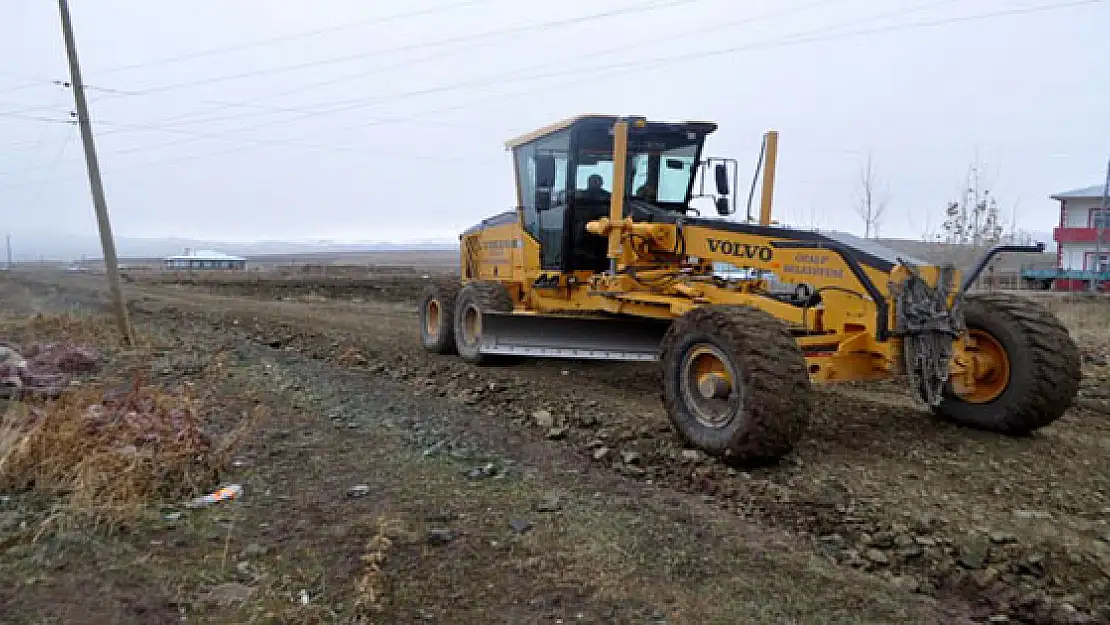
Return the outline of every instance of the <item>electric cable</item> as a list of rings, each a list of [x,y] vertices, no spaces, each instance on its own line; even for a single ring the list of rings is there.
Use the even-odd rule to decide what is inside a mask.
[[[1106,0],[1075,0],[1070,2],[1019,8],[931,20],[896,24],[873,28],[852,30],[845,32],[828,32],[857,24],[920,10],[921,6],[869,17],[835,26],[805,31],[780,38],[747,44],[674,55],[599,65],[586,68],[563,69],[547,73],[508,78],[491,76],[404,92],[335,102],[331,108],[305,111],[291,118],[234,128],[238,132],[254,130],[293,122],[307,117],[324,116],[360,108],[368,105],[480,86],[485,86],[552,78],[589,71],[605,75],[647,65],[651,70],[673,63],[762,49],[865,36],[871,34],[991,18],[1063,9],[1106,2]],[[924,4],[928,6],[943,4],[952,0]]]
[[[375,25],[410,18],[437,14],[455,9],[483,4],[488,0],[462,0],[464,1],[440,5],[391,15],[367,18],[353,22],[296,33],[281,35],[248,43],[212,48],[176,56],[108,68],[94,73],[101,75],[174,63],[209,56],[218,55],[241,50],[266,46],[277,43],[359,28],[370,25]]]

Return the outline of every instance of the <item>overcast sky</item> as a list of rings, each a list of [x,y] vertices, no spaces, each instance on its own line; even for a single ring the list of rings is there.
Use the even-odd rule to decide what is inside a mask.
[[[742,178],[751,176],[764,130],[781,131],[776,217],[794,224],[863,232],[854,208],[860,166],[869,151],[891,196],[881,234],[916,238],[939,224],[977,154],[984,168],[984,182],[1025,230],[1050,231],[1058,217],[1053,192],[1102,183],[1110,142],[1110,1],[1038,0],[780,0],[569,0],[539,3],[516,0],[412,0],[401,4],[354,0],[196,0],[187,3],[76,0],[73,15],[114,229],[119,236],[174,236],[224,240],[404,240],[449,238],[482,217],[510,208],[514,201],[511,162],[502,148],[503,140],[560,118],[587,112],[717,121],[722,127],[708,142],[707,153],[740,159]],[[72,95],[51,82],[68,78],[56,4],[47,0],[0,0],[0,231],[56,229],[61,234],[96,234],[77,130],[67,123]]]

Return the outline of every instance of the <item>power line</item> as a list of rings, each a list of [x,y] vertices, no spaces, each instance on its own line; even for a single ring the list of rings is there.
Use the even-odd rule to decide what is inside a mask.
[[[834,26],[798,33],[782,38],[727,48],[696,52],[676,56],[658,57],[604,65],[591,68],[607,74],[642,65],[663,65],[702,57],[715,56],[751,50],[863,36],[877,33],[925,27],[1011,15],[1057,10],[1102,2],[1106,0],[1087,0],[1004,10],[965,16],[957,16],[933,20],[896,24],[880,27],[842,32],[829,32],[857,24],[916,11],[951,1],[945,0]],[[519,82],[521,79],[487,81],[468,81],[385,97],[411,97],[412,95],[457,89],[469,85]],[[402,121],[404,119],[376,120],[363,124],[343,126],[343,130]],[[328,114],[353,107],[345,106],[339,109],[305,111],[300,117]],[[243,131],[295,121],[291,119],[240,128],[235,130]],[[562,71],[535,76],[522,77],[526,80],[556,77],[569,73]],[[226,153],[244,149],[240,146],[216,154]],[[160,147],[189,140],[161,143]],[[467,108],[474,103],[460,107],[453,106],[448,109]],[[586,70],[576,69],[570,71],[576,73]],[[533,92],[529,90],[516,95],[521,95]],[[422,113],[431,114],[440,110]],[[170,159],[169,163],[181,159]],[[509,97],[501,95],[494,98]]]
[[[545,79],[592,70],[594,76],[616,73],[632,67],[647,65],[659,66],[706,56],[714,56],[766,48],[861,36],[875,33],[1016,14],[1058,9],[1101,2],[1106,0],[1081,0],[1065,4],[1057,4],[998,11],[967,16],[959,16],[934,20],[897,24],[881,27],[840,32],[834,31],[863,23],[902,15],[946,3],[951,0],[941,0],[847,22],[836,26],[810,30],[780,38],[727,48],[603,65],[585,70],[579,69],[559,71],[504,80],[468,81],[401,94],[403,98],[418,94],[454,90],[462,86],[519,82],[523,80]],[[349,106],[350,102],[345,102],[345,106],[326,110],[307,111],[292,119],[261,123],[233,129],[242,132],[294,121],[301,118],[327,114],[360,107],[364,100],[360,100],[358,106]],[[342,126],[344,130],[390,123],[397,120],[374,120],[367,123]],[[190,142],[190,137],[179,140],[161,143],[158,147]],[[226,153],[244,149],[239,147],[219,153]]]
[[[42,80],[22,84],[14,87],[10,87],[0,91],[0,95],[24,91],[32,88],[46,86],[52,82],[48,80]]]
[[[692,36],[702,36],[708,32],[750,24],[769,19],[849,0],[825,0],[796,6],[735,20],[720,22],[679,33],[668,37],[669,42]],[[331,110],[310,110],[303,107],[273,107],[253,103],[213,100],[203,100],[214,105],[214,110],[237,107],[260,109],[268,109],[274,112],[285,112],[304,113],[309,116],[319,114],[330,114]],[[412,63],[362,71],[336,79],[300,85],[290,90],[267,94],[265,98],[270,99],[284,95],[300,93],[309,88],[339,83],[357,77],[398,69]],[[561,59],[556,63],[548,62],[514,71],[515,74],[547,68],[553,65],[565,66],[565,61],[586,58],[637,48],[640,44],[626,44]],[[218,122],[244,118],[244,114],[237,114],[195,119],[187,119],[196,114],[186,114],[159,120],[163,123],[184,118],[187,125]],[[907,9],[868,18],[866,21],[892,16],[897,16],[935,6],[952,3],[958,0],[939,0]],[[142,92],[129,92],[101,87],[95,89],[129,95],[142,95]],[[428,57],[421,57],[417,63],[439,55],[438,53]]]
[[[72,126],[67,132],[61,146],[54,156],[43,171],[44,173],[26,205],[23,209],[28,211],[37,207],[43,191],[58,165],[63,158],[66,151],[76,135]]]
[[[731,54],[739,52],[856,37],[867,35],[1015,15],[1031,14],[1105,2],[1106,0],[1075,0],[1071,2],[995,11],[978,14],[891,25],[838,33],[828,33],[829,28],[823,28],[796,34],[785,38],[723,48],[599,65],[588,68],[553,71],[545,74],[535,74],[513,79],[502,79],[495,77],[480,78],[389,95],[355,99],[338,102],[339,106],[311,114],[324,115],[360,108],[365,105],[385,101],[452,91],[462,88],[549,78],[589,71],[622,70],[646,66],[656,66]],[[862,21],[872,21],[874,17]]]
[[[308,38],[330,33],[355,29],[370,25],[382,24],[409,18],[426,16],[461,8],[483,4],[489,0],[465,0],[458,2],[384,16],[367,18],[353,22],[307,31],[272,37],[247,43],[208,49],[176,56],[108,68],[97,73],[101,75],[178,62],[235,51],[265,46],[298,39]]]
[[[454,9],[483,4],[489,0],[465,0],[458,2],[385,16],[364,19],[354,22],[308,31],[273,37],[253,42],[203,50],[176,56],[108,68],[97,73],[102,75],[177,62],[234,51],[258,47],[345,30],[349,30],[375,24],[381,24],[408,18],[429,15]],[[53,81],[37,80],[1,90],[0,94],[14,93],[41,86]]]
[[[282,96],[301,93],[308,89],[339,84],[358,78],[394,71],[440,57],[453,51],[445,50],[405,62],[376,67],[317,82],[299,84],[291,89],[265,94],[264,99],[271,99]],[[207,112],[235,108],[248,108],[273,112],[305,112],[305,107],[279,107],[250,102],[207,99],[197,100],[210,106]],[[183,120],[185,124],[208,123],[244,117],[240,114],[191,119],[206,111],[196,111],[157,120],[162,123]],[[88,89],[114,95],[125,96],[145,96],[148,92],[140,91],[131,91],[106,87],[88,86]]]
[[[410,122],[422,116],[468,108],[485,101],[493,99],[503,99],[517,95],[525,95],[532,92],[530,90],[525,92],[495,94],[481,98],[475,102],[451,105],[424,111],[400,118],[380,119],[346,128],[351,129],[380,125]],[[171,164],[190,160],[207,159],[249,150],[264,146],[260,144],[244,144],[230,148],[198,154],[150,160],[128,165],[128,170],[146,166]],[[429,156],[425,155],[415,155],[420,159],[429,158],[433,160],[442,159],[442,155]],[[474,161],[473,157],[460,157],[451,160],[464,161]],[[386,156],[414,156],[385,152]],[[379,148],[374,149],[375,154],[383,154]],[[354,148],[361,153],[365,152],[364,148]],[[118,156],[122,153],[115,153],[114,156]]]
[[[26,116],[27,113],[33,113],[41,111],[52,111],[58,108],[57,103],[52,104],[32,106],[12,111],[0,111],[0,115],[16,118],[23,116],[27,119],[35,116]],[[62,83],[55,81],[60,87],[69,88],[69,83]],[[11,105],[11,103],[0,103],[0,105]],[[90,101],[96,101],[96,98],[90,98]],[[58,93],[64,93],[64,89]]]
[[[35,121],[45,123],[56,123],[74,125],[76,122],[72,120],[64,120],[43,116],[27,115],[17,112],[0,111],[0,117],[5,117],[29,121]]]
[[[484,39],[496,34],[517,33],[568,25],[621,14],[646,11],[696,2],[701,0],[653,0],[646,2],[606,12],[538,24],[534,24],[442,40],[404,46],[370,53],[374,54],[390,51],[415,49],[461,42],[473,39]],[[404,63],[377,67],[336,78],[300,85],[289,90],[268,94],[267,99],[302,92],[306,89],[342,83],[355,78],[392,71],[430,60],[451,52],[451,50],[442,50]],[[250,102],[241,102],[222,100],[201,100],[212,105],[209,110],[222,110],[235,107],[256,109],[276,113],[283,112],[304,113],[305,108],[277,107]],[[161,123],[183,120],[185,125],[219,122],[228,119],[240,119],[245,115],[237,114],[193,119],[200,111],[161,119]],[[87,86],[88,89],[116,95],[133,96],[146,95],[150,91],[133,91],[104,87]],[[116,129],[100,135],[130,132],[126,129]],[[478,45],[488,45],[495,42],[486,41]],[[699,30],[687,34],[699,34],[705,30]],[[807,6],[819,6],[826,3],[815,3]]]
[[[356,129],[382,125],[410,122],[425,116],[439,113],[470,108],[489,100],[503,100],[507,98],[537,93],[534,88],[491,94],[472,102],[439,107],[401,117],[388,118],[371,120],[356,124],[349,124],[333,129],[350,131]],[[218,151],[180,157],[174,157],[143,162],[136,166],[167,164],[214,157],[252,149],[262,144],[245,144]],[[852,25],[913,12],[938,5],[951,3],[956,0],[938,0],[894,12],[886,13],[851,22],[846,25]],[[815,6],[825,6],[829,3],[820,2],[796,7],[792,10],[756,16],[739,21],[749,22]],[[158,147],[189,142],[189,138],[161,143]],[[113,153],[114,156],[145,150],[140,148]],[[612,50],[622,49],[627,46],[609,49]],[[832,28],[841,28],[845,25],[841,25]],[[738,21],[730,22],[735,25]],[[226,138],[226,134],[219,137]],[[248,130],[253,128],[242,129],[238,130]]]
[[[212,100],[206,99],[201,101],[225,108],[243,108],[252,109],[266,113],[303,113],[315,110],[301,107],[276,106],[254,102],[219,100]],[[178,128],[184,125],[192,125],[196,123],[202,123],[203,120],[191,121],[184,124],[166,124],[167,121],[173,121],[177,118],[172,118],[156,120],[157,126],[149,124],[143,125],[139,124],[103,122],[118,128],[118,130],[99,133],[99,136],[118,134],[125,132],[129,132],[149,130],[159,131]],[[87,89],[99,91],[104,91],[105,89],[87,85]],[[238,119],[244,116],[240,114],[229,118]],[[456,126],[456,125],[439,123],[439,125]],[[266,96],[266,100],[274,96]],[[438,122],[429,122],[436,125]]]
[[[419,49],[488,38],[498,34],[512,34],[540,30],[547,30],[558,27],[626,13],[647,11],[700,1],[696,0],[653,0],[639,4],[602,13],[538,24],[534,24],[442,40],[373,51],[354,56],[374,55],[397,51]],[[300,85],[291,89],[265,95],[266,99],[300,93],[307,89],[340,84],[353,79],[399,70],[459,51],[446,49],[403,62],[380,66],[334,78]],[[181,120],[188,125],[214,122],[244,117],[239,114],[193,119],[200,111],[160,119],[161,123]],[[268,107],[254,103],[237,102],[222,100],[201,100],[212,105],[208,110],[215,111],[236,107],[262,109],[268,108],[273,112],[280,112],[277,107]],[[149,91],[86,86],[90,89],[119,96],[137,96],[148,95]],[[477,41],[478,46],[491,45],[493,41]],[[303,109],[286,109],[290,112],[301,112]],[[705,30],[700,30],[687,34],[701,34]],[[110,133],[129,132],[125,130],[110,131]],[[340,57],[339,61],[356,57]],[[463,49],[469,49],[477,46],[468,46]],[[304,65],[293,66],[299,69]],[[812,5],[820,6],[826,2]]]
[[[824,27],[764,41],[721,48],[560,70],[543,73],[532,73],[521,76],[489,76],[402,92],[334,102],[331,107],[305,111],[287,119],[245,126],[235,129],[239,132],[253,130],[291,122],[308,117],[325,116],[387,102],[469,88],[541,80],[590,72],[592,77],[640,67],[658,67],[675,63],[764,49],[866,36],[874,34],[1009,16],[1051,11],[1105,2],[1108,0],[1075,0],[1069,2],[993,11],[984,13],[837,32],[829,32],[855,25],[920,10],[920,6],[852,21],[832,27]],[[947,2],[943,0],[925,5],[930,6]],[[531,71],[537,68],[529,68],[521,71]],[[237,115],[226,119],[241,118]],[[212,119],[208,121],[224,121]]]
[[[230,138],[223,134],[205,133],[153,126],[148,126],[132,124],[121,124],[99,120],[96,124],[126,128],[151,130],[221,141],[230,141],[263,146],[289,147],[337,152],[360,153],[365,153],[365,148],[358,146],[339,146],[335,145],[251,138],[238,139]],[[116,157],[139,150],[124,150],[108,154]],[[450,160],[467,160],[463,158],[455,159],[439,155],[434,158],[446,158]],[[404,154],[405,157],[422,158],[422,155]],[[374,153],[382,153],[376,147]]]
[[[41,105],[33,106],[17,109],[13,111],[6,111],[10,114],[18,114],[33,113],[41,111],[47,111],[57,109],[57,104],[51,104],[49,105]],[[13,106],[15,103],[5,102],[0,102],[0,106]]]
[[[153,146],[137,146],[105,152],[104,156],[116,158],[136,153],[148,153],[152,148],[159,148],[182,143],[194,143],[193,139],[208,139],[224,142],[240,141],[259,146],[298,147],[331,151],[339,151],[365,153],[365,146],[338,146],[330,144],[307,143],[285,140],[263,139],[246,139],[238,140],[230,137],[226,134],[207,133],[183,130],[178,128],[149,125],[116,123],[111,121],[97,120],[97,124],[117,129],[113,132],[133,132],[144,131],[183,135],[183,139],[159,143]],[[420,125],[444,127],[461,130],[475,130],[474,125],[445,123],[432,120],[421,120]],[[417,123],[415,119],[402,119],[381,120],[375,125]],[[98,133],[102,136],[109,133]],[[360,128],[366,126],[359,124]]]
[[[263,147],[291,147],[300,148],[301,146],[295,143],[268,142],[240,145],[217,151],[159,159],[149,160],[117,167],[109,167],[107,171],[131,172],[136,169],[158,165],[165,165],[196,160],[207,159]],[[376,145],[373,151],[375,155],[393,158],[445,162],[471,163],[476,160],[473,156],[458,156],[439,153],[429,154],[420,154],[379,149]],[[341,153],[366,153],[366,149],[361,147],[315,145],[316,149]]]
[[[625,7],[576,17],[453,37],[445,39],[374,50],[326,59],[220,76],[211,77],[136,90],[119,90],[121,94],[134,95],[147,95],[178,89],[244,79],[273,74],[312,68],[382,55],[479,40],[500,35],[532,32],[588,22],[594,20],[643,12],[698,2],[702,0],[650,0]]]
[[[49,132],[50,125],[48,124],[42,127],[38,135],[38,139],[25,160],[25,165],[19,178],[25,178],[30,172],[34,162]],[[56,108],[60,103],[61,98],[65,96],[64,92],[57,92],[50,108]],[[71,131],[66,133],[68,138]]]

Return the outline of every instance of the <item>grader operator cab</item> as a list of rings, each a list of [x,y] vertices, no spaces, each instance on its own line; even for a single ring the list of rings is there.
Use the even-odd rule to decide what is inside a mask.
[[[475,364],[510,356],[658,361],[662,364],[662,401],[676,430],[692,445],[729,463],[764,462],[788,454],[803,434],[813,403],[811,384],[907,377],[912,390],[940,417],[969,426],[1011,434],[1029,433],[1058,419],[1075,399],[1080,375],[1079,353],[1067,331],[1051,313],[1030,301],[1011,295],[968,292],[994,254],[1044,249],[1002,245],[992,248],[966,275],[899,254],[872,241],[774,226],[771,217],[778,134],[766,134],[761,155],[762,185],[758,222],[749,214],[747,221],[726,218],[737,212],[735,160],[703,158],[703,143],[717,125],[705,122],[665,123],[609,116],[579,116],[507,142],[516,167],[517,209],[484,220],[461,235],[461,285],[428,288],[420,305],[422,343],[431,353],[454,353]],[[704,199],[719,216],[702,216],[691,204]],[[771,289],[768,274],[789,285]],[[715,192],[704,193],[709,179]]]

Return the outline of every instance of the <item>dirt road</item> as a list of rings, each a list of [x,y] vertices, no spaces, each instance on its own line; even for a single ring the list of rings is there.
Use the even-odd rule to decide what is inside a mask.
[[[129,286],[136,321],[180,352],[228,354],[225,394],[241,386],[263,389],[282,414],[251,449],[252,489],[284,494],[244,500],[234,541],[280,546],[286,559],[314,558],[322,600],[339,615],[357,566],[358,548],[342,538],[366,533],[366,514],[390,516],[406,527],[385,570],[388,586],[382,622],[544,622],[546,618],[578,622],[958,622],[960,618],[1047,622],[1106,622],[1110,617],[1110,503],[1101,459],[1107,452],[1105,330],[1088,324],[1089,310],[1063,310],[1088,350],[1082,403],[1057,424],[1026,440],[974,432],[934,421],[895,383],[827,389],[803,445],[782,465],[746,472],[730,470],[682,447],[662,413],[655,367],[538,361],[507,368],[472,368],[450,358],[430,357],[419,351],[410,299],[370,289],[355,302],[292,294],[277,302],[272,287],[259,296],[213,294],[198,286],[136,283]],[[100,295],[95,276],[24,276],[1,306],[30,309],[94,303]],[[431,547],[422,531],[457,530],[446,545]],[[352,485],[365,485],[373,497],[344,497]],[[531,529],[515,535],[511,521],[529,522]]]

